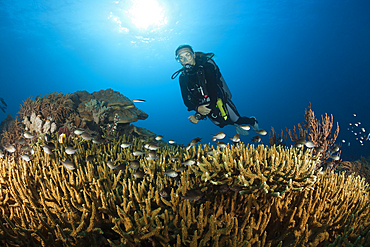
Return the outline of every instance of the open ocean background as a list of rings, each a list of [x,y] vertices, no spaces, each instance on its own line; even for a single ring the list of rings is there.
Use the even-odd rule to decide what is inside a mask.
[[[146,103],[135,103],[138,108],[149,114],[148,119],[139,121],[133,124],[165,136],[164,140],[173,139],[186,145],[195,137],[201,137],[205,143],[211,142],[211,135],[223,130],[229,138],[236,133],[233,125],[220,129],[207,120],[194,125],[186,119],[192,113],[188,112],[182,101],[178,79],[170,80],[171,75],[182,67],[174,60],[174,52],[179,44],[191,44],[195,51],[214,52],[216,61],[233,95],[233,101],[241,115],[257,117],[260,127],[270,132],[273,126],[279,135],[281,130],[290,129],[304,121],[304,112],[310,101],[318,119],[324,113],[333,114],[335,122],[339,122],[340,132],[337,143],[342,145],[342,160],[351,160],[370,156],[370,141],[359,142],[361,135],[365,140],[370,130],[370,1],[364,0],[294,0],[289,1],[183,0],[84,1],[46,0],[0,0],[0,95],[8,105],[6,113],[0,112],[0,122],[10,113],[14,118],[23,101],[30,96],[44,95],[54,92],[72,93],[81,90],[92,92],[110,88],[132,99],[145,99]],[[255,133],[251,131],[249,136],[241,136],[242,141],[248,143]],[[264,136],[261,141],[268,144],[268,136]],[[151,9],[147,14],[139,6]]]

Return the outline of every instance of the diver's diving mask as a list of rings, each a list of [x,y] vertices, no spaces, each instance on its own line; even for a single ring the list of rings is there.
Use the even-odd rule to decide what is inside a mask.
[[[181,52],[176,56],[176,60],[181,63],[183,64],[190,63],[191,63],[191,62],[194,58],[194,53],[192,53],[192,52],[188,50],[185,50]]]

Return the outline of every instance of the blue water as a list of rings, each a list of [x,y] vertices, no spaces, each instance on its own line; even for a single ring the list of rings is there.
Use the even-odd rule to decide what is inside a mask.
[[[304,111],[310,103],[318,117],[325,113],[334,114],[334,122],[339,122],[340,132],[338,143],[345,142],[342,147],[342,159],[349,160],[370,155],[370,140],[361,145],[354,134],[348,130],[350,123],[361,122],[354,132],[361,132],[362,126],[366,131],[362,136],[370,133],[370,1],[360,0],[271,1],[253,0],[249,1],[221,0],[203,1],[193,0],[157,1],[163,15],[162,26],[151,25],[146,29],[138,27],[133,23],[132,1],[72,1],[0,0],[0,95],[8,105],[7,113],[0,112],[0,122],[10,113],[15,116],[24,100],[30,96],[44,95],[53,92],[72,93],[79,90],[86,90],[91,93],[103,89],[111,88],[132,99],[141,98],[148,102],[136,105],[150,116],[134,124],[165,136],[165,140],[173,139],[180,143],[188,144],[194,137],[202,137],[204,142],[211,142],[211,135],[223,130],[229,137],[235,135],[235,128],[231,126],[220,129],[207,120],[195,125],[189,122],[187,118],[191,113],[186,110],[181,97],[178,80],[171,80],[170,75],[181,67],[174,59],[174,51],[179,44],[191,44],[196,51],[216,53],[216,61],[233,94],[233,100],[241,115],[258,117],[260,127],[270,131],[272,125],[278,133],[286,127],[290,129],[304,120]],[[254,133],[242,137],[242,141],[249,142]],[[268,144],[268,137],[264,136],[261,141]]]

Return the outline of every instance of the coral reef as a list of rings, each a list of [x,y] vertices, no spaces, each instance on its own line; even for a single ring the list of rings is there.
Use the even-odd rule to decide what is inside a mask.
[[[42,120],[40,116],[36,116],[36,113],[34,112],[33,111],[30,117],[24,116],[22,123],[25,127],[25,130],[34,133],[41,134],[54,133],[57,129],[57,125],[49,120]]]
[[[298,128],[294,127],[293,131],[286,129],[292,141],[298,144],[304,143],[306,139],[313,142],[316,148],[314,150],[314,154],[318,153],[322,154],[320,158],[321,162],[317,164],[319,167],[324,166],[329,169],[333,170],[337,167],[340,162],[340,156],[341,152],[335,144],[337,138],[339,133],[339,124],[337,123],[336,130],[332,134],[332,130],[334,122],[333,115],[329,117],[326,113],[322,118],[322,121],[317,120],[314,112],[311,108],[311,103],[305,111],[305,120],[303,124],[297,124]],[[330,158],[334,160],[331,162],[325,162]],[[326,164],[330,163],[330,165]]]
[[[369,186],[359,177],[314,169],[319,157],[310,150],[303,151],[295,148],[271,147],[237,144],[225,148],[199,145],[187,149],[172,145],[159,148],[149,139],[145,142],[131,136],[121,136],[103,144],[97,144],[72,134],[65,143],[59,143],[54,137],[48,145],[54,147],[51,155],[43,152],[41,146],[34,145],[35,153],[29,162],[13,154],[7,154],[0,162],[0,242],[2,246],[292,246],[324,246],[345,243],[353,246],[368,245],[370,238],[370,211]],[[67,147],[75,147],[78,151],[73,154],[66,154]],[[157,150],[153,159],[152,149]],[[131,145],[122,147],[123,142]],[[152,151],[144,151],[150,146]]]
[[[353,161],[354,162],[346,161],[342,161],[337,168],[337,170],[341,171],[345,171],[347,175],[353,174],[353,172],[356,176],[360,176],[363,178],[370,184],[370,156],[366,158],[361,156],[361,160]]]

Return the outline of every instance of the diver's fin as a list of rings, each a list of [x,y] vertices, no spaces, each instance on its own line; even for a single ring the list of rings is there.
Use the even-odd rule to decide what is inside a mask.
[[[249,132],[246,130],[245,130],[238,125],[236,124],[233,125],[237,128],[236,129],[237,134],[242,135],[249,135]]]
[[[254,119],[255,121],[256,122],[252,125],[251,126],[254,131],[258,131],[259,129],[259,127],[258,122],[254,116],[251,116],[250,119]]]

